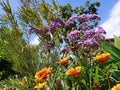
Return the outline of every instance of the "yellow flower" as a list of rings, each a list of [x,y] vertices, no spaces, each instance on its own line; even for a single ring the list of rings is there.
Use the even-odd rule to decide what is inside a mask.
[[[106,64],[107,61],[110,55],[110,53],[104,53],[99,56],[93,57],[93,60],[97,60],[104,64]]]
[[[113,87],[111,90],[120,90],[120,84],[118,84],[114,86]]]
[[[51,72],[52,68],[48,67],[46,67],[44,68],[38,72],[37,71],[35,77],[37,82],[40,82],[42,79],[42,81],[46,80],[47,77],[49,77]]]
[[[63,59],[56,63],[58,63],[62,65],[66,65],[70,59],[70,56],[67,56],[67,57]]]
[[[44,90],[44,88],[47,84],[47,82],[45,82],[37,84],[34,88],[38,89],[39,90]]]
[[[82,69],[82,67],[78,66],[74,68],[70,68],[70,69],[66,71],[66,74],[74,77],[78,77],[80,72]]]

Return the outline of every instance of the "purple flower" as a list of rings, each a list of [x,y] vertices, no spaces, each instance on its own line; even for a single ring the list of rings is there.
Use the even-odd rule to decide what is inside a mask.
[[[101,27],[98,27],[96,32],[103,34],[106,34],[105,30]]]
[[[87,14],[81,14],[83,15],[79,15],[77,18],[78,20],[83,21],[88,21],[88,19],[86,15]]]
[[[89,29],[87,22],[85,22],[81,24],[78,26],[78,29],[86,30]]]
[[[77,16],[73,16],[75,17],[70,17],[65,23],[65,27],[73,26],[75,22],[75,19],[77,19]]]
[[[62,25],[63,27],[65,25],[64,21],[59,17],[57,17],[54,22],[56,22]]]
[[[97,41],[105,40],[105,36],[101,34],[97,33],[93,36]]]
[[[98,27],[96,30],[96,34],[92,37],[97,38],[95,39],[99,41],[100,40],[105,40],[105,38],[104,34],[106,34],[105,30],[101,27]]]
[[[83,44],[83,40],[77,40],[78,44],[78,45],[82,45]]]
[[[54,32],[55,32],[57,26],[58,28],[64,26],[65,23],[64,23],[60,17],[58,17],[53,21],[55,22],[53,22],[47,27],[49,31]]]
[[[90,38],[95,38],[97,40],[95,41],[105,40],[105,36],[103,35],[105,32],[102,28],[98,28],[100,29],[97,29],[97,31],[93,29],[87,30],[85,32],[83,36],[82,37],[84,40]]]
[[[96,34],[95,30],[91,29],[90,30],[86,30],[83,36],[84,40],[86,38],[91,38]]]
[[[83,42],[84,47],[85,46],[95,46],[93,45],[99,46],[99,44],[94,38],[90,38],[86,40]]]
[[[70,32],[67,37],[69,41],[70,42],[76,39],[78,35],[79,33],[80,35],[80,31],[79,30],[75,30],[71,32]]]
[[[90,19],[96,19],[100,20],[100,16],[96,14],[91,14],[87,15],[87,18]]]

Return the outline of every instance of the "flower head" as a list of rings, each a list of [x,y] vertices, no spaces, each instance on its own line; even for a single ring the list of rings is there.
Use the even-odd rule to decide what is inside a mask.
[[[114,86],[113,87],[111,90],[120,90],[120,84],[118,84]]]
[[[78,66],[74,68],[70,68],[70,69],[66,71],[66,75],[69,75],[73,77],[78,77],[80,72],[82,69],[82,67]]]
[[[78,24],[78,29],[86,30],[89,29],[87,22],[85,22],[83,23],[79,25]]]
[[[77,19],[77,16],[72,16],[74,17],[70,17],[65,23],[65,27],[73,26],[75,23],[75,19]]]
[[[88,21],[90,19],[88,19],[86,14],[81,14],[83,15],[79,15],[78,18],[77,16],[78,20],[83,21]]]
[[[52,68],[48,67],[46,67],[44,68],[38,72],[37,71],[35,77],[38,82],[41,81],[43,81],[47,79],[48,76],[49,78]]]
[[[47,84],[47,82],[45,82],[37,84],[34,88],[38,89],[39,90],[44,90],[44,88]]]
[[[59,17],[56,17],[55,21],[53,22],[59,22],[57,23],[61,24],[61,26],[65,24],[63,20]]]
[[[110,53],[104,53],[99,56],[93,57],[93,60],[97,60],[104,64],[106,63],[110,55]]]
[[[67,56],[67,57],[59,61],[58,63],[62,65],[66,65],[70,59],[70,56]]]
[[[80,31],[79,30],[75,30],[69,33],[67,39],[68,37],[69,42],[74,41],[77,37],[79,33],[80,35]]]
[[[92,19],[96,19],[100,20],[100,16],[96,14],[91,14],[87,15],[87,18]]]

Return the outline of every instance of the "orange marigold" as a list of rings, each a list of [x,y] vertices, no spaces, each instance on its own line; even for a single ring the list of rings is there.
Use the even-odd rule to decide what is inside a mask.
[[[111,90],[120,90],[120,84],[118,84],[114,86],[113,87]]]
[[[67,57],[63,59],[56,63],[58,63],[62,65],[66,65],[70,59],[70,56],[67,56]]]
[[[47,82],[45,82],[37,84],[34,88],[38,89],[39,90],[44,90],[44,88],[47,84]]]
[[[82,67],[78,66],[74,68],[70,68],[70,69],[66,71],[66,74],[74,77],[78,77],[80,72],[82,69]]]
[[[110,55],[110,53],[104,53],[99,56],[93,57],[93,60],[97,60],[104,64],[106,63]]]
[[[47,76],[48,78],[51,72],[52,68],[48,67],[46,67],[44,68],[38,72],[36,72],[35,77],[37,82],[41,81],[46,80]]]

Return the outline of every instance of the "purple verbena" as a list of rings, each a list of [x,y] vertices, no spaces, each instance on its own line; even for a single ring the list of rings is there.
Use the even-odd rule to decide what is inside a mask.
[[[75,19],[77,19],[77,16],[76,16],[69,18],[65,23],[65,27],[73,26],[75,23]]]
[[[76,40],[77,36],[81,33],[80,32],[79,30],[75,30],[71,32],[70,32],[67,37],[69,42],[71,42],[75,40]]]
[[[83,22],[82,24],[78,25],[78,29],[87,30],[89,29],[87,22]]]
[[[90,19],[95,19],[100,20],[100,16],[96,14],[91,14],[87,15],[87,18]]]
[[[100,45],[96,40],[95,38],[90,38],[88,39],[83,41],[83,45],[86,46],[93,46],[91,47],[95,46],[99,46]]]
[[[85,14],[81,14],[83,15],[80,15],[76,18],[80,21],[88,21],[87,15]]]
[[[58,23],[62,25],[60,26],[64,26],[65,24],[63,20],[59,17],[57,17],[54,22],[58,22]]]

